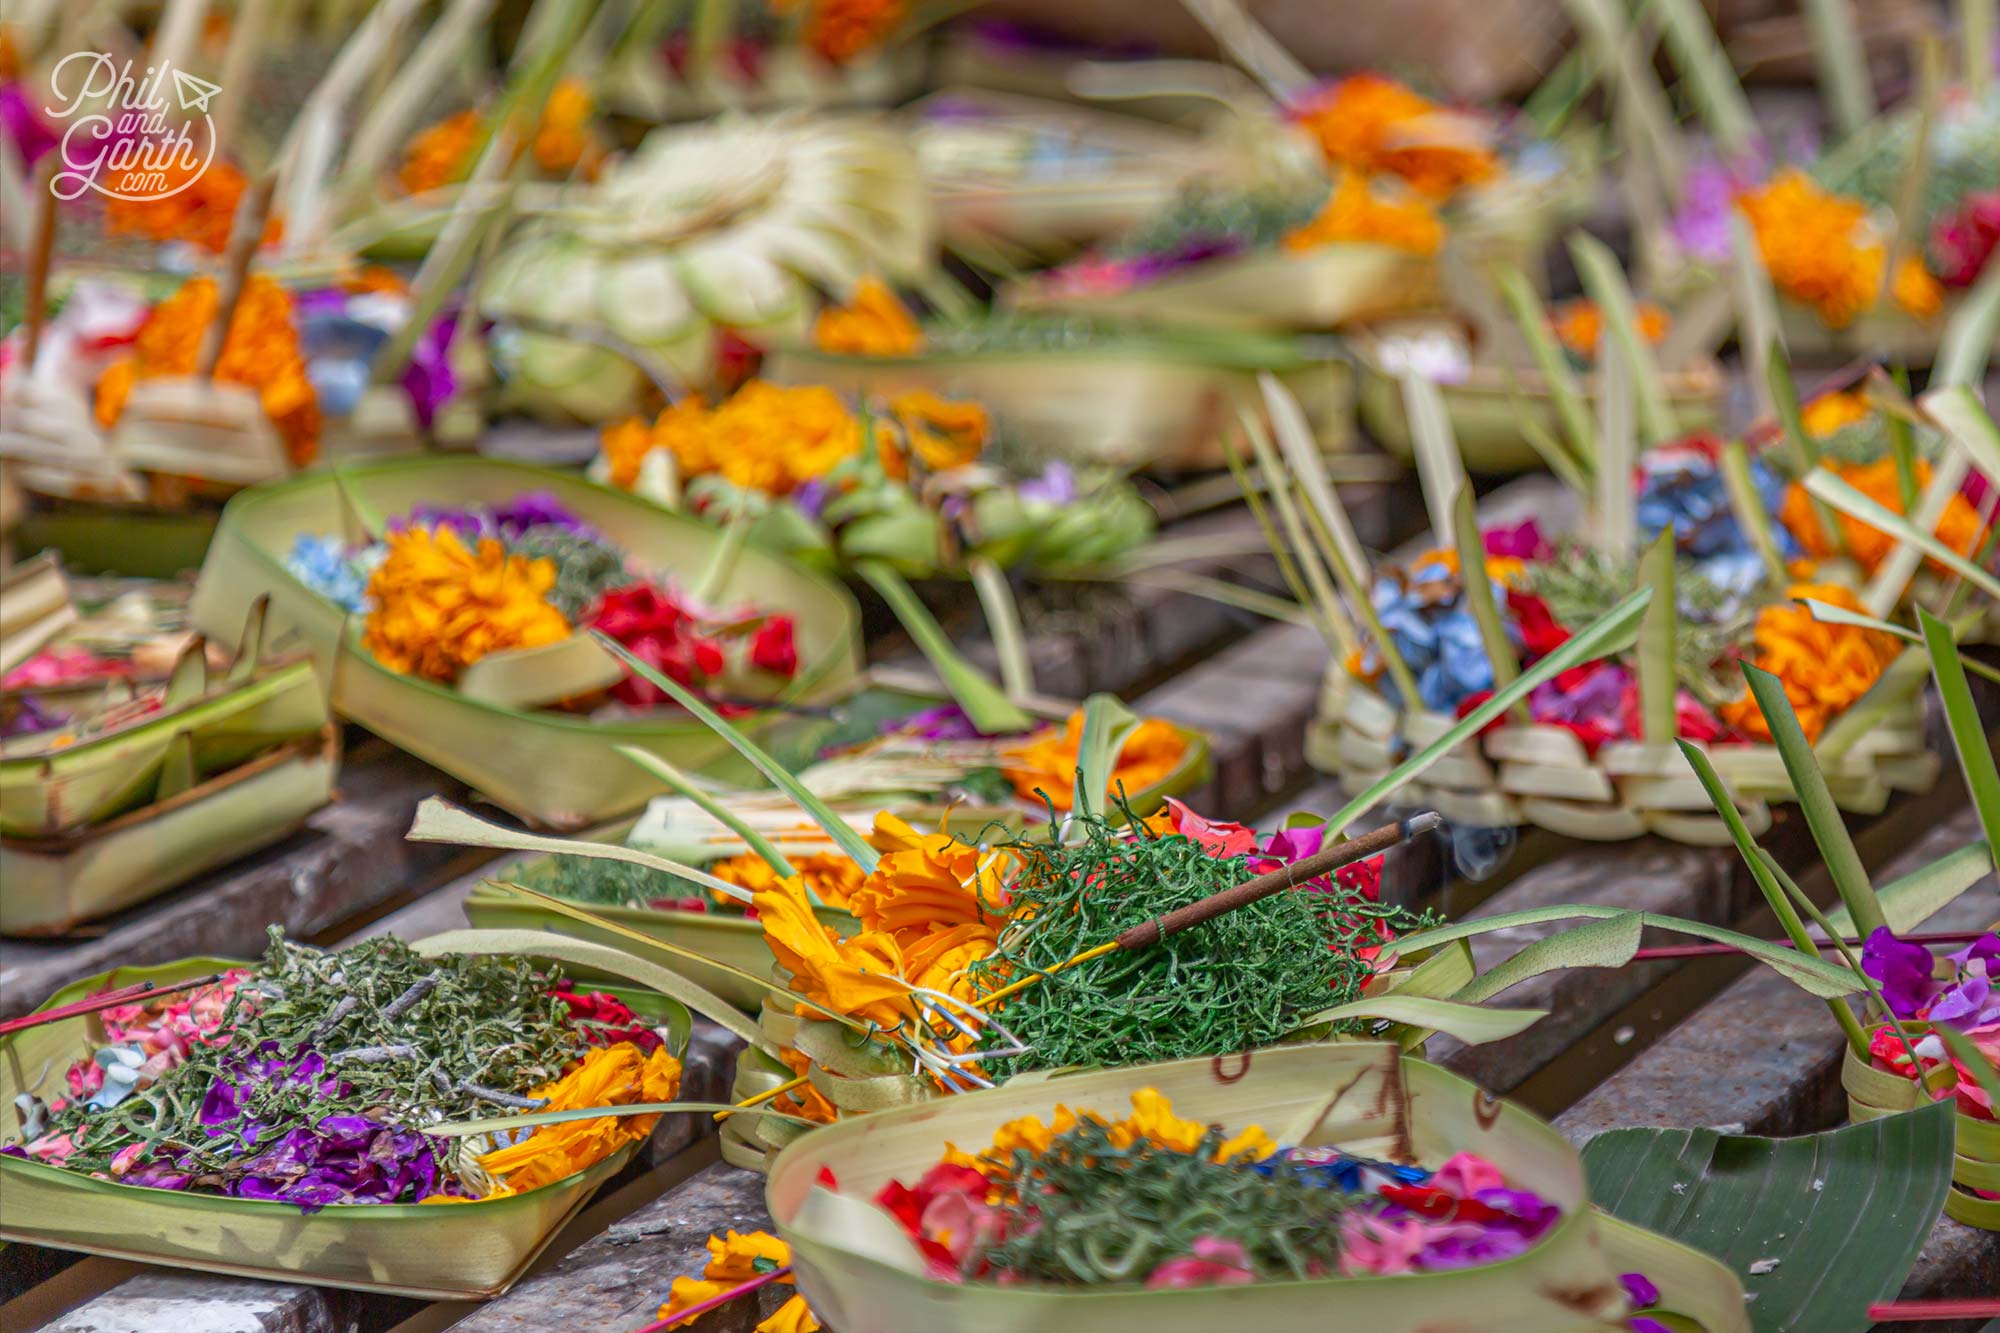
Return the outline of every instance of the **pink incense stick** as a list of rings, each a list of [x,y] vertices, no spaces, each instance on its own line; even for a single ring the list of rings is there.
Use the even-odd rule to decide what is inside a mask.
[[[223,974],[214,974],[164,986],[158,986],[151,982],[143,982],[102,993],[84,1000],[0,1023],[0,1035],[35,1027],[90,1013],[156,998],[217,983],[223,979]]]
[[[1879,1322],[1925,1322],[1988,1317],[2000,1317],[2000,1299],[1945,1299],[1935,1300],[1886,1302],[1871,1304],[1867,1311],[1868,1318]]]
[[[758,1276],[738,1286],[641,1328],[636,1333],[659,1333],[723,1306],[770,1283],[790,1275],[792,1269],[789,1264]]]

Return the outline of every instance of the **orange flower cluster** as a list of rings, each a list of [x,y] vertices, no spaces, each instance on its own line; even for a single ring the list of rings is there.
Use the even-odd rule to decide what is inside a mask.
[[[891,1029],[915,1014],[910,984],[902,978],[903,959],[892,936],[867,930],[849,939],[840,939],[816,918],[799,879],[775,879],[770,888],[755,893],[754,903],[767,946],[790,978],[791,989],[817,1005]]]
[[[164,169],[169,189],[165,193],[142,199],[109,198],[105,215],[107,228],[114,234],[133,235],[159,242],[183,241],[215,254],[225,251],[238,207],[247,184],[241,171],[219,158],[202,170],[175,164]],[[283,231],[279,219],[268,220],[262,242],[268,244],[277,240]]]
[[[1839,585],[1799,583],[1787,588],[1787,601],[1763,608],[1754,627],[1755,665],[1779,677],[1807,740],[1815,742],[1830,720],[1862,697],[1873,685],[1899,650],[1894,637],[1871,629],[1820,622],[1797,599],[1812,598],[1856,613],[1864,610],[1853,592]],[[1753,697],[1746,692],[1742,699],[1724,704],[1719,711],[1722,721],[1751,738],[1769,742],[1772,734]]]
[[[657,447],[671,451],[683,479],[717,472],[736,487],[782,497],[861,451],[861,425],[838,395],[824,386],[785,387],[754,379],[713,410],[698,396],[691,395],[665,408],[651,428],[635,419],[607,428],[601,439],[614,483],[628,488],[636,482],[644,456]]]
[[[1176,1116],[1170,1099],[1156,1088],[1144,1087],[1131,1093],[1132,1113],[1121,1121],[1111,1122],[1091,1111],[1079,1115],[1066,1105],[1057,1104],[1048,1123],[1031,1114],[1005,1123],[996,1130],[990,1148],[973,1156],[947,1143],[943,1159],[946,1164],[970,1167],[992,1178],[1006,1176],[1014,1153],[1047,1154],[1055,1139],[1087,1120],[1109,1128],[1112,1145],[1125,1150],[1142,1141],[1172,1152],[1190,1154],[1200,1147],[1208,1126]],[[1278,1145],[1260,1126],[1252,1125],[1218,1145],[1213,1161],[1224,1164],[1238,1159],[1261,1162],[1277,1151]]]
[[[848,305],[828,307],[817,316],[813,331],[814,345],[822,351],[843,355],[878,356],[908,356],[922,349],[922,332],[917,322],[886,283],[872,276],[860,280]]]
[[[1788,487],[1778,516],[1811,558],[1824,559],[1837,554],[1807,492],[1796,482]],[[1899,478],[1893,457],[1862,464],[1828,464],[1845,482],[1893,512],[1903,513]],[[1962,555],[1970,556],[1986,534],[1978,512],[1962,493],[1951,496],[1934,534],[1939,540]],[[1846,550],[1866,571],[1872,573],[1898,544],[1893,537],[1862,521],[1843,513],[1836,516]],[[1930,463],[1918,459],[1915,468],[1917,485],[1920,491],[1929,485]]]
[[[1303,251],[1334,243],[1375,243],[1421,255],[1435,254],[1443,245],[1445,230],[1433,209],[1420,198],[1402,202],[1378,197],[1364,178],[1350,171],[1342,174],[1318,215],[1285,236],[1282,244],[1290,251]]]
[[[1074,778],[1082,735],[1083,713],[1073,713],[1062,730],[1045,730],[1003,755],[1003,772],[1022,798],[1040,802],[1045,794],[1058,812],[1069,812],[1074,802]],[[1166,778],[1186,758],[1187,742],[1181,731],[1162,719],[1147,718],[1138,725],[1119,754],[1110,783],[1110,793],[1122,789],[1132,796]]]
[[[945,471],[969,465],[980,456],[990,435],[990,419],[984,407],[976,402],[947,400],[926,391],[913,391],[892,397],[888,404],[890,414],[901,429],[902,440],[929,471]],[[909,459],[892,430],[886,436],[878,435],[877,446],[887,476],[901,481],[909,475]]]
[[[1365,174],[1392,173],[1423,194],[1438,200],[1499,173],[1499,162],[1470,123],[1394,80],[1371,72],[1352,75],[1310,96],[1294,108],[1292,117],[1316,139],[1328,164]]]
[[[299,467],[310,463],[317,452],[320,418],[316,394],[307,376],[288,294],[270,277],[249,276],[216,365],[215,379],[255,389],[263,409],[284,442],[290,460]],[[95,411],[98,422],[108,429],[120,419],[134,383],[143,379],[192,376],[197,370],[204,335],[217,314],[219,295],[214,280],[197,276],[152,309],[137,337],[132,354],[115,362],[102,374],[96,389]]]
[[[467,667],[490,653],[540,646],[567,638],[571,627],[563,614],[545,600],[558,575],[552,561],[508,554],[498,540],[480,539],[476,553],[468,550],[451,528],[411,526],[388,535],[389,556],[372,573],[367,591],[374,606],[367,618],[364,645],[391,670],[449,684]]]
[[[861,886],[864,876],[859,867],[843,853],[824,853],[787,858],[817,896],[829,907],[846,908],[854,891]],[[722,860],[709,867],[710,873],[726,882],[755,893],[773,887],[779,876],[760,855],[748,853]],[[717,902],[736,903],[718,891],[710,890]]]
[[[1602,313],[1596,303],[1586,298],[1577,298],[1563,303],[1552,313],[1550,321],[1552,331],[1565,348],[1581,357],[1593,358],[1603,338],[1604,324]],[[1649,302],[1638,302],[1635,313],[1640,336],[1649,343],[1656,344],[1662,342],[1671,326],[1671,319],[1663,309]]]
[[[599,1117],[538,1126],[524,1141],[480,1156],[479,1164],[495,1182],[483,1199],[500,1198],[556,1183],[599,1162],[629,1144],[646,1139],[659,1115]],[[592,1048],[577,1065],[559,1079],[532,1092],[534,1099],[548,1099],[544,1111],[559,1111],[637,1103],[672,1102],[680,1091],[681,1063],[661,1045],[648,1057],[630,1042]]]
[[[420,194],[456,182],[470,166],[470,156],[480,133],[481,121],[476,111],[467,108],[419,131],[405,146],[402,161],[398,168],[398,181],[408,194]]]
[[[908,13],[907,0],[809,0],[803,39],[810,48],[835,65],[842,65],[883,44],[904,21]],[[793,8],[794,0],[773,6],[781,13]]]
[[[1812,306],[1826,325],[1840,329],[1877,302],[1886,264],[1884,246],[1872,237],[1864,202],[1824,191],[1803,171],[1788,168],[1762,186],[1739,197],[1737,204],[1750,222],[1763,259],[1777,288],[1790,298]],[[1896,266],[1890,295],[1902,309],[1919,317],[1933,316],[1942,308],[1943,288],[1915,256],[1907,256]]]
[[[1802,407],[1801,422],[1806,433],[1816,439],[1828,438],[1848,426],[1868,419],[1874,412],[1863,393],[1856,391],[1836,391],[1821,394]]]
[[[792,1259],[786,1242],[759,1230],[743,1234],[730,1229],[723,1238],[711,1235],[706,1243],[710,1257],[700,1278],[676,1277],[671,1284],[669,1300],[659,1308],[655,1318],[661,1321],[714,1298],[761,1275],[789,1265]],[[821,1327],[801,1296],[794,1295],[782,1308],[756,1326],[753,1333],[813,1333]],[[689,1319],[670,1324],[670,1328],[685,1327],[694,1321]],[[790,1276],[778,1280],[791,1285]]]
[[[587,84],[576,78],[559,81],[543,106],[532,131],[527,134],[528,148],[540,170],[560,176],[582,166],[589,175],[603,151],[589,128],[595,107]],[[419,194],[446,186],[464,178],[473,166],[473,156],[485,123],[479,111],[466,108],[417,132],[405,146],[396,177],[407,194]]]

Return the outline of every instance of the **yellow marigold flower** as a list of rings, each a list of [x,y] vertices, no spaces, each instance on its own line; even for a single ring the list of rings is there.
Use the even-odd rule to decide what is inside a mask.
[[[1081,1121],[1067,1105],[1058,1104],[1053,1111],[1051,1123],[1045,1124],[1038,1116],[1028,1115],[1007,1122],[995,1131],[991,1151],[993,1156],[1004,1163],[1016,1150],[1037,1154],[1047,1152],[1055,1137],[1074,1129]]]
[[[963,925],[976,925],[990,932],[1006,918],[1004,880],[1010,861],[1004,853],[984,851],[944,833],[921,834],[896,815],[878,812],[870,842],[884,855],[850,899],[850,908],[868,931],[891,935],[905,954],[935,932]]]
[[[1132,1094],[1132,1115],[1111,1128],[1110,1137],[1115,1146],[1128,1147],[1143,1139],[1159,1147],[1182,1153],[1191,1153],[1199,1147],[1207,1128],[1200,1123],[1182,1119],[1173,1115],[1171,1100],[1154,1088],[1142,1088]]]
[[[301,345],[292,318],[292,303],[282,287],[269,277],[253,273],[247,280],[215,368],[215,378],[256,390],[263,410],[284,442],[288,456],[297,467],[310,463],[316,454],[320,422],[316,395],[306,374]],[[214,280],[197,276],[152,309],[137,336],[132,355],[113,364],[98,381],[95,408],[96,420],[109,429],[121,416],[133,384],[142,379],[192,376],[197,369],[202,341],[219,308],[219,294]]]
[[[553,1184],[593,1165],[627,1145],[650,1135],[658,1115],[608,1116],[538,1126],[523,1142],[482,1155],[478,1164],[510,1194]],[[547,1100],[546,1110],[558,1111],[635,1103],[672,1101],[680,1090],[681,1063],[662,1046],[646,1056],[631,1042],[590,1049],[580,1063],[559,1079],[533,1091],[534,1098]]]
[[[1274,1154],[1278,1149],[1278,1145],[1261,1127],[1253,1125],[1227,1139],[1217,1148],[1215,1161],[1226,1164],[1240,1157],[1253,1161],[1262,1161]]]
[[[1891,281],[1891,294],[1898,305],[1909,314],[1921,319],[1933,318],[1942,310],[1944,299],[1943,284],[1928,271],[1918,256],[1906,255],[1897,264]]]
[[[1822,560],[1837,554],[1805,489],[1794,482],[1787,490],[1778,516],[1811,557]],[[1871,463],[1832,465],[1832,470],[1846,482],[1892,512],[1903,513],[1900,482],[1893,457]],[[1961,492],[1950,497],[1933,535],[1961,555],[1970,556],[1986,534],[1978,512]],[[1847,552],[1868,572],[1872,574],[1897,545],[1896,539],[1859,519],[1843,513],[1836,516]],[[1929,462],[1918,459],[1914,471],[1919,492],[1928,486],[1931,473]]]
[[[848,305],[828,307],[817,316],[813,331],[813,342],[820,350],[843,355],[880,356],[908,356],[920,350],[923,344],[922,332],[917,322],[886,283],[872,276],[860,280]]]
[[[1553,332],[1564,347],[1581,357],[1594,358],[1603,336],[1604,327],[1602,313],[1596,303],[1586,298],[1578,298],[1562,303],[1552,313],[1550,321]],[[1637,303],[1635,312],[1640,336],[1651,344],[1661,343],[1671,327],[1671,318],[1662,308],[1650,302]]]
[[[419,194],[448,185],[458,180],[470,166],[470,157],[481,130],[481,119],[475,110],[465,109],[421,130],[406,144],[397,179],[408,194]]]
[[[1070,811],[1074,803],[1074,777],[1081,741],[1083,714],[1073,713],[1062,730],[1047,729],[1002,755],[1002,771],[1022,798],[1040,802],[1045,795],[1058,812]],[[1128,795],[1135,794],[1163,780],[1185,760],[1187,744],[1179,730],[1164,720],[1147,718],[1134,730],[1117,759],[1106,795],[1115,793],[1121,785]]]
[[[476,552],[468,551],[452,529],[411,526],[388,535],[389,555],[370,578],[369,595],[375,606],[367,618],[364,644],[383,664],[398,672],[449,683],[466,667],[490,653],[534,647],[562,640],[571,632],[567,619],[544,598],[557,579],[553,562],[508,554],[497,540],[481,539]]]
[[[1435,254],[1443,245],[1445,230],[1432,208],[1420,199],[1401,202],[1379,198],[1363,178],[1353,173],[1343,173],[1319,214],[1284,237],[1283,245],[1289,250],[1303,251],[1334,243],[1375,243],[1421,255]]]
[[[711,1235],[706,1243],[710,1257],[700,1278],[677,1277],[671,1285],[669,1301],[659,1308],[655,1319],[668,1320],[680,1311],[693,1308],[765,1273],[791,1264],[789,1246],[780,1239],[760,1230],[742,1234],[730,1229],[723,1238]],[[801,1297],[795,1296],[769,1318],[757,1325],[756,1333],[812,1333],[820,1327]],[[692,1319],[678,1321],[668,1327],[686,1327]],[[790,1286],[792,1278],[788,1275],[777,1280]]]
[[[820,477],[844,460],[859,453],[863,443],[860,424],[837,394],[823,386],[784,387],[753,379],[708,415],[707,428],[681,443],[679,459],[684,477],[716,472],[738,487],[784,496],[807,481]]]
[[[770,889],[755,894],[754,902],[767,945],[789,977],[792,989],[807,998],[843,1014],[864,1018],[886,1029],[915,1014],[908,981],[903,980],[904,960],[893,936],[870,930],[845,941],[834,936],[815,916],[799,879],[777,880]]]
[[[1847,426],[1868,419],[1874,411],[1863,394],[1857,391],[1836,391],[1821,394],[1803,407],[1801,415],[1803,429],[1815,439],[1828,438]]]
[[[1871,238],[1863,202],[1825,192],[1802,171],[1791,169],[1779,173],[1760,189],[1743,194],[1736,202],[1750,222],[1761,254],[1775,286],[1787,296],[1812,306],[1826,324],[1837,329],[1874,304],[1880,292],[1885,262],[1883,246]]]
[[[1810,597],[1857,613],[1863,609],[1855,595],[1842,585],[1799,583],[1787,588],[1787,601],[1761,610],[1754,629],[1755,665],[1779,677],[1808,741],[1815,741],[1829,721],[1870,689],[1899,649],[1891,635],[1858,627],[1821,622],[1795,601]],[[1752,738],[1768,742],[1772,735],[1752,696],[1747,693],[1742,699],[1721,706],[1722,720]]]
[[[864,873],[854,861],[840,852],[788,857],[793,867],[827,907],[847,908],[853,892],[863,883]],[[749,853],[720,861],[710,867],[710,873],[726,882],[754,892],[772,887],[778,879],[776,872],[758,855]],[[711,890],[718,903],[724,901],[727,895]]]
[[[1328,164],[1366,175],[1385,172],[1399,176],[1420,192],[1438,199],[1497,174],[1500,165],[1491,151],[1467,132],[1467,122],[1394,80],[1371,72],[1347,77],[1301,102],[1293,112],[1295,120],[1316,139]]]
[[[915,391],[893,396],[888,405],[891,413],[903,426],[919,459],[930,471],[943,471],[971,464],[979,457],[989,437],[990,423],[986,409],[976,402],[947,400],[929,392]]]

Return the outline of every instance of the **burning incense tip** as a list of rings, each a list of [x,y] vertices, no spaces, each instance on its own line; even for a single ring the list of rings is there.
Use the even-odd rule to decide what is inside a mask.
[[[1401,828],[1402,839],[1407,840],[1444,827],[1444,817],[1436,811],[1424,811],[1402,821]]]

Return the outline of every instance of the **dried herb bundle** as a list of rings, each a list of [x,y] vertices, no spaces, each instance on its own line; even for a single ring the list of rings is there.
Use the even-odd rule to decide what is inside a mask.
[[[1214,1126],[1191,1155],[1164,1149],[1143,1138],[1123,1149],[1113,1143],[1108,1126],[1088,1120],[1054,1138],[1044,1151],[1015,1150],[1010,1164],[1019,1192],[1005,1205],[1008,1239],[988,1249],[986,1257],[1001,1272],[1044,1281],[1088,1284],[1139,1281],[1164,1261],[1191,1254],[1196,1240],[1205,1237],[1240,1244],[1256,1278],[1302,1278],[1332,1273],[1338,1258],[1338,1222],[1347,1198],[1334,1189],[1280,1165],[1266,1170],[1241,1160],[1224,1164],[1213,1160],[1224,1137]]]
[[[1118,952],[1049,976],[1006,1001],[1000,1020],[1032,1048],[1026,1056],[990,1062],[1004,1075],[1035,1067],[1112,1066],[1248,1050],[1290,1038],[1317,1011],[1359,998],[1372,967],[1356,950],[1381,943],[1378,922],[1399,933],[1433,923],[1432,917],[1373,902],[1348,889],[1281,892],[1137,952]],[[1068,821],[1073,842],[1061,842],[1056,827],[1007,845],[1022,867],[1010,886],[1012,910],[994,953],[969,969],[975,993],[991,992],[1028,972],[1043,972],[1148,920],[1243,882],[1255,874],[1245,857],[1217,857],[1185,834],[1126,833],[1095,817],[1080,815]]]
[[[398,940],[380,937],[332,954],[293,943],[273,926],[264,962],[231,1002],[220,1029],[228,1039],[192,1048],[187,1059],[148,1088],[99,1111],[75,1102],[52,1118],[56,1132],[82,1130],[81,1147],[67,1162],[73,1169],[106,1169],[120,1151],[135,1144],[184,1154],[216,1171],[227,1171],[246,1138],[265,1144],[329,1116],[351,1114],[410,1127],[532,1105],[521,1093],[558,1077],[581,1043],[564,1004],[550,993],[556,974],[541,975],[527,958],[473,956],[424,959]]]

